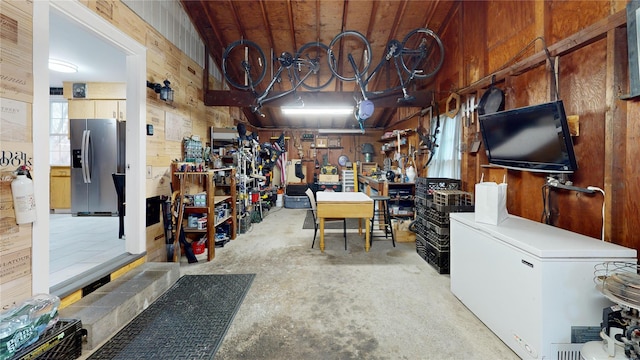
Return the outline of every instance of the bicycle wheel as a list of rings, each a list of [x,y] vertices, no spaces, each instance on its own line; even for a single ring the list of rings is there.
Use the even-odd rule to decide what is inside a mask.
[[[335,76],[344,81],[355,81],[357,77],[363,76],[367,71],[371,63],[371,47],[369,42],[364,35],[356,31],[349,30],[340,33],[331,41],[328,51],[328,60],[330,69]]]
[[[328,55],[328,46],[319,42],[311,42],[302,46],[297,52],[295,56],[296,61],[295,65],[296,67],[293,71],[296,79],[303,87],[309,90],[316,91],[323,89],[333,80],[334,76],[328,67],[328,61],[325,59]]]
[[[224,50],[222,61],[222,71],[225,78],[231,86],[243,90],[252,89],[264,79],[267,69],[266,59],[263,50],[255,43],[248,40],[239,40],[232,43]]]
[[[409,75],[413,75],[416,78],[427,78],[436,74],[442,66],[444,59],[444,48],[440,39],[433,31],[425,28],[417,28],[408,33],[405,37],[402,43],[403,47],[401,55],[401,63],[403,68]]]

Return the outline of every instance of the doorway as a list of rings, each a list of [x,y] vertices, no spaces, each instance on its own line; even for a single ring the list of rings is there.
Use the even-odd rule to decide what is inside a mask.
[[[61,0],[47,2],[34,2],[34,24],[48,23],[49,14],[55,11],[72,23],[117,48],[126,59],[126,92],[127,104],[126,145],[127,149],[126,164],[127,185],[126,189],[127,209],[124,224],[126,237],[118,240],[118,217],[107,217],[106,220],[113,220],[116,224],[113,228],[113,239],[124,243],[124,254],[113,261],[108,259],[99,270],[108,274],[137,259],[144,255],[146,247],[145,228],[137,224],[144,224],[144,183],[145,172],[143,164],[146,156],[144,128],[146,85],[145,81],[146,67],[146,51],[143,46],[126,35],[81,3]],[[51,238],[51,222],[47,206],[38,208],[38,218],[42,220],[33,225],[33,292],[49,292],[61,295],[59,291],[50,291],[50,267],[38,264],[50,264],[54,242]],[[46,69],[46,60],[49,55],[49,28],[41,29],[36,26],[34,30],[34,39],[41,39],[43,43],[39,44],[34,40],[34,75],[38,75],[39,69]],[[34,94],[34,119],[38,116],[48,117],[48,111],[41,113],[39,109],[48,108],[49,96],[37,91]],[[34,161],[36,181],[49,185],[49,163]],[[34,127],[33,144],[48,143],[49,127]],[[49,89],[48,76],[34,76],[34,89]],[[89,276],[80,276],[84,279],[65,289],[67,293],[80,289],[93,279]],[[34,159],[49,159],[48,147],[34,147]],[[87,241],[77,240],[74,248],[82,249]],[[98,238],[96,228],[90,225],[92,238]],[[36,199],[48,200],[47,194],[36,194]],[[100,275],[94,270],[82,274]],[[65,231],[72,231],[67,225]],[[82,220],[75,217],[71,220]]]
[[[53,291],[86,277],[90,273],[96,272],[97,268],[126,253],[125,248],[125,240],[118,237],[118,218],[110,216],[72,216],[70,208],[53,208],[49,218],[50,225],[49,230],[50,247],[49,252],[49,286]],[[126,82],[126,54],[116,47],[76,23],[53,8],[49,15],[49,58],[66,61],[78,67],[77,73],[65,73],[50,71],[49,82],[51,88],[58,89],[62,87],[63,82],[81,83],[102,82]],[[69,173],[72,158],[70,144],[68,105],[66,100],[69,96],[52,95],[52,104],[50,113],[51,147],[50,165],[59,167]],[[99,182],[104,183],[111,182],[110,174],[103,174]],[[73,193],[72,189],[65,189],[65,195]],[[91,97],[90,88],[87,96]],[[70,186],[75,186],[72,180]]]

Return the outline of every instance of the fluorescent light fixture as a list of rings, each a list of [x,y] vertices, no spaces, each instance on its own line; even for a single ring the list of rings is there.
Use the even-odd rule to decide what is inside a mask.
[[[283,106],[281,110],[284,115],[345,115],[352,114],[354,110],[353,106],[335,106],[331,107],[307,106],[308,107],[291,106],[287,107]]]
[[[329,128],[327,129],[318,129],[318,133],[323,134],[361,134],[365,132],[359,129],[337,129]]]
[[[65,73],[74,73],[78,71],[78,67],[75,65],[71,63],[66,61],[53,59],[49,59],[48,64],[48,68],[53,71]]]

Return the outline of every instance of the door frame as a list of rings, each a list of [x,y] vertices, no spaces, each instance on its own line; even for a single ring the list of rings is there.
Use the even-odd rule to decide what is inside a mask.
[[[49,12],[52,7],[72,21],[122,50],[126,57],[126,72],[127,76],[126,93],[126,164],[125,168],[127,209],[125,219],[125,250],[132,254],[143,254],[146,250],[145,212],[146,176],[145,170],[146,158],[146,47],[139,43],[80,2],[64,0],[33,1],[33,72],[34,76],[33,109],[33,122],[39,125],[33,127],[33,155],[34,183],[43,185],[35,187],[36,204],[44,204],[37,207],[37,221],[33,223],[32,244],[32,293],[49,293],[49,205],[49,153],[48,146],[35,146],[35,144],[49,144],[49,78],[48,71],[49,43]]]

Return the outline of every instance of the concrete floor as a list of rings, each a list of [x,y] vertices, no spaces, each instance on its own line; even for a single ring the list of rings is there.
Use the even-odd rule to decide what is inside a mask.
[[[217,250],[214,261],[188,265],[183,257],[181,267],[182,274],[256,273],[256,277],[216,355],[216,359],[485,359],[517,359],[519,358],[451,294],[449,276],[439,274],[416,253],[414,243],[398,243],[394,249],[390,241],[376,240],[368,253],[364,252],[364,239],[353,229],[348,235],[348,251],[344,250],[342,230],[327,230],[325,253],[320,252],[318,245],[312,250],[313,230],[302,229],[306,210],[277,208],[271,211],[261,223],[253,224],[251,230]]]

